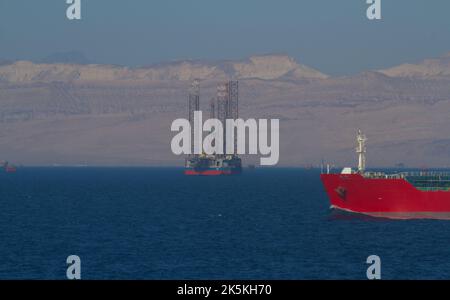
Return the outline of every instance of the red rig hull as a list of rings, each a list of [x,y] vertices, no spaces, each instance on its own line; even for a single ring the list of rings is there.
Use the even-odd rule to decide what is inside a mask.
[[[450,191],[424,191],[418,189],[404,179],[366,178],[358,174],[321,174],[321,179],[331,202],[331,207],[346,211],[365,214],[378,217],[397,218],[407,219],[412,218],[450,219]]]
[[[207,170],[200,170],[190,169],[186,169],[184,172],[185,175],[198,176],[211,176],[230,175],[234,175],[241,174],[241,171],[235,170],[225,169],[227,170],[222,170],[218,169],[214,170],[215,169]]]

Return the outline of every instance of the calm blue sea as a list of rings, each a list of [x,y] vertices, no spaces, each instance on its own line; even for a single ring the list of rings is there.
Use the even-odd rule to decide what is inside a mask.
[[[366,279],[366,258],[373,253],[381,257],[382,279],[450,279],[450,222],[433,220],[388,220],[341,214],[331,211],[317,171],[290,169],[247,170],[242,176],[226,177],[185,177],[181,168],[23,168],[14,174],[0,173],[0,279],[66,279],[66,259],[71,253],[81,257],[81,279]]]

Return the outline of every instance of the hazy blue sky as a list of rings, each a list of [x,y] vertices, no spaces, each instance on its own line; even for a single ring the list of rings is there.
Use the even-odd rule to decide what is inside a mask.
[[[381,68],[401,63],[440,55],[450,51],[450,0],[382,0],[383,21],[368,21],[365,16],[366,0],[170,0],[82,0],[82,21],[67,21],[65,13],[67,5],[65,0],[0,0],[0,59],[39,59],[56,52],[81,51],[93,62],[136,66],[183,59],[238,59],[247,57],[253,54],[284,53],[294,57],[300,62],[330,74],[351,74],[362,70]]]

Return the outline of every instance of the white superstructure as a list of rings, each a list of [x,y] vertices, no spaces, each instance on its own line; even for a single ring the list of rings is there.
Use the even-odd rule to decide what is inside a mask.
[[[358,130],[357,137],[357,143],[356,152],[358,155],[358,172],[360,173],[364,173],[366,165],[366,157],[365,159],[366,148],[365,143],[367,140],[366,136],[360,131],[362,130]]]

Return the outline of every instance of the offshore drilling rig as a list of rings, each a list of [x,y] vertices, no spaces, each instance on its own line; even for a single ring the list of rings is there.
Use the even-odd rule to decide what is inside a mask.
[[[185,175],[227,175],[240,174],[242,171],[242,164],[241,159],[237,155],[237,136],[235,133],[234,138],[234,150],[233,154],[214,154],[210,155],[202,154],[192,154],[187,157],[185,163]],[[218,84],[216,97],[211,99],[210,104],[210,119],[216,118],[225,124],[227,119],[238,119],[238,106],[239,102],[238,85],[238,81],[231,80],[225,83]],[[194,80],[189,90],[188,103],[188,111],[191,128],[194,128],[194,111],[200,111],[200,86],[198,80]],[[226,153],[226,139],[223,140],[223,153]],[[226,137],[226,129],[224,125],[223,130],[223,137]],[[193,141],[193,131],[191,131],[191,141]]]

